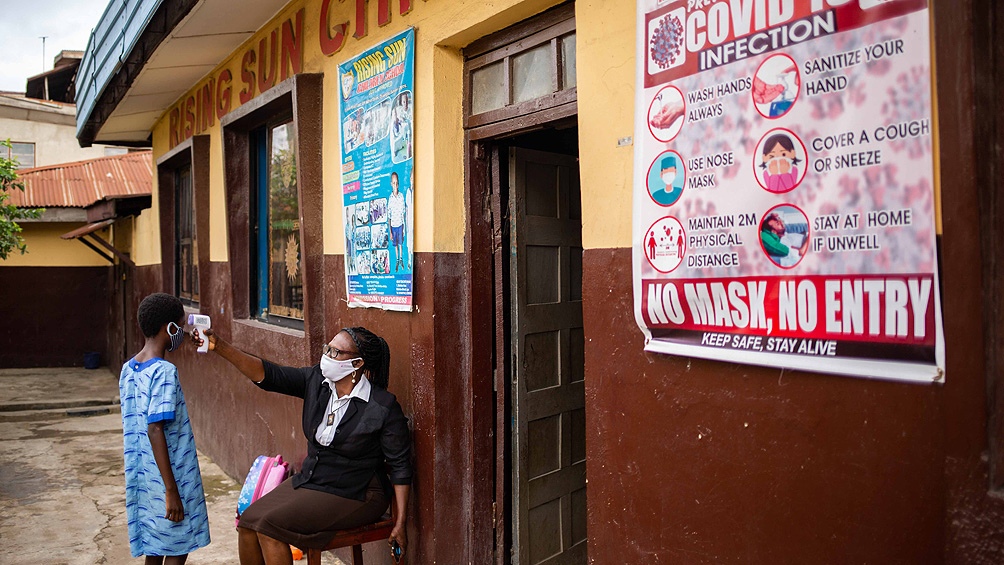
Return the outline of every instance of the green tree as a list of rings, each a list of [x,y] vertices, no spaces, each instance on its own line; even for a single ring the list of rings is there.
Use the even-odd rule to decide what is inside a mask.
[[[44,209],[19,208],[6,202],[10,197],[8,192],[14,190],[24,191],[23,183],[18,180],[17,171],[18,163],[16,159],[10,159],[4,156],[0,156],[0,260],[6,260],[10,251],[17,250],[22,254],[27,252],[26,245],[21,235],[22,228],[17,224],[15,220],[30,219],[36,219],[40,217]],[[0,140],[0,146],[7,149],[1,153],[8,154],[12,148],[9,140]]]

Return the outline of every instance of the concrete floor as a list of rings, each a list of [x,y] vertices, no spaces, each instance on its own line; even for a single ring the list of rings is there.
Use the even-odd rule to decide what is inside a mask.
[[[0,369],[0,565],[81,565],[142,563],[142,559],[130,557],[125,513],[121,423],[117,402],[117,375],[105,368],[89,371],[82,369]],[[212,544],[189,555],[189,565],[226,565],[238,563],[233,517],[240,486],[201,452],[199,458],[209,513]],[[323,563],[327,565],[345,565],[338,556],[325,553]]]

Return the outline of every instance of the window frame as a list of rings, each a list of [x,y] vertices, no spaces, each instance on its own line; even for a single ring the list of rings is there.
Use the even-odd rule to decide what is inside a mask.
[[[317,352],[330,336],[326,336],[324,255],[323,250],[323,161],[322,154],[323,102],[323,74],[299,73],[281,82],[230,112],[220,120],[223,147],[224,189],[227,214],[227,247],[230,276],[230,320],[233,324],[235,344],[256,343],[262,339],[284,339],[276,333],[306,337],[303,352]],[[254,182],[252,164],[252,131],[287,113],[292,115],[297,161],[297,188],[299,196],[300,265],[303,275],[303,322],[292,328],[281,324],[282,320],[260,320],[252,311],[252,263],[251,258],[253,206],[251,199]],[[294,357],[297,351],[283,350],[282,357],[290,362],[302,362],[307,358]]]
[[[293,126],[293,137],[289,140],[295,147],[296,131],[296,124],[291,111],[276,114],[249,132],[251,188],[249,192],[250,208],[253,212],[249,216],[249,260],[252,264],[249,273],[251,277],[249,288],[253,289],[249,296],[250,301],[249,308],[253,318],[266,323],[302,330],[305,319],[273,313],[271,309],[272,282],[270,274],[271,234],[267,232],[263,233],[261,228],[271,212],[265,195],[269,188],[269,181],[271,177],[269,169],[273,130],[277,127],[289,124]],[[303,260],[301,252],[300,266],[302,287]],[[297,200],[298,214],[301,203],[299,194]],[[303,238],[302,228],[300,229],[300,242]],[[264,254],[262,250],[263,244],[265,248]]]
[[[570,35],[576,35],[574,4],[565,4],[534,18],[481,39],[464,48],[464,128],[471,130],[491,130],[491,125],[537,113],[543,110],[552,110],[547,119],[577,114],[577,85],[565,88],[562,71],[563,59],[561,40]],[[513,104],[514,91],[512,82],[513,58],[540,46],[549,44],[551,53],[551,93]],[[473,114],[473,76],[476,71],[501,61],[503,70],[506,99],[503,107]],[[494,135],[491,131],[484,136]]]
[[[188,308],[199,309],[204,300],[208,282],[207,267],[209,263],[209,252],[208,245],[197,246],[197,241],[209,242],[209,149],[210,141],[208,135],[198,135],[190,138],[159,158],[156,163],[158,186],[159,219],[161,238],[161,278],[164,291],[179,297]],[[178,172],[185,169],[189,170],[192,208],[192,229],[195,240],[193,247],[196,251],[191,256],[196,278],[192,283],[199,289],[196,297],[182,297],[180,281],[179,212],[180,201],[176,181]]]
[[[21,141],[15,141],[11,140],[11,147],[5,148],[8,160],[16,158],[15,152],[13,146],[19,145],[30,146],[31,150],[31,156],[32,162],[30,166],[23,164],[19,161],[18,164],[18,170],[25,169],[29,169],[37,167],[37,157],[36,144],[35,142]]]
[[[174,275],[176,295],[187,305],[198,307],[200,286],[198,278],[199,266],[198,257],[189,252],[188,256],[189,262],[189,272],[193,279],[190,283],[191,291],[186,293],[184,277],[185,266],[182,259],[185,255],[182,250],[186,246],[197,255],[198,245],[198,231],[196,221],[196,206],[193,185],[193,174],[190,161],[187,167],[183,165],[173,170],[175,199],[174,242],[175,248]],[[183,186],[182,179],[187,177],[187,199],[183,193]],[[186,218],[190,233],[185,233]],[[187,200],[188,210],[184,210]]]

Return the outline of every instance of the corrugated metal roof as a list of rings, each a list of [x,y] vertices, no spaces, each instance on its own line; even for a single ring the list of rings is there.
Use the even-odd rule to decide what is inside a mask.
[[[86,207],[106,197],[148,195],[152,193],[152,151],[139,151],[125,154],[22,170],[18,171],[19,180],[24,183],[25,191],[10,191],[10,204],[20,207]]]

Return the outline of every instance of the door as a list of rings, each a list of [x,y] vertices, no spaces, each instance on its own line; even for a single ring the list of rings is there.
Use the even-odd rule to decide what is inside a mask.
[[[509,155],[510,267],[513,401],[513,473],[512,482],[513,512],[513,565],[585,564],[586,558],[584,359],[581,298],[581,222],[578,165],[575,157],[511,147]]]

